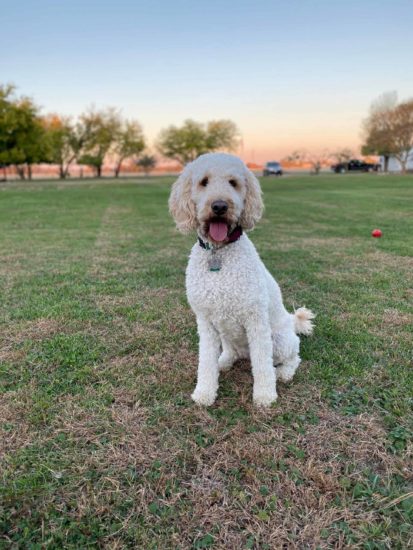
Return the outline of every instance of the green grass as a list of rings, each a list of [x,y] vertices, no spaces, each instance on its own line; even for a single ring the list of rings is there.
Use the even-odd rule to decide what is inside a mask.
[[[413,546],[412,422],[413,258],[413,177],[364,175],[356,176],[299,176],[263,180],[266,215],[251,236],[268,268],[279,281],[287,307],[306,305],[317,313],[315,336],[302,341],[303,363],[292,385],[279,386],[279,400],[270,411],[256,411],[251,404],[252,383],[249,364],[241,364],[222,376],[217,403],[209,409],[198,408],[188,399],[196,377],[197,343],[195,320],[185,300],[184,272],[193,237],[178,235],[166,210],[171,179],[6,183],[0,186],[0,548],[143,548],[147,549],[198,548],[405,548]],[[381,240],[369,237],[375,226],[384,231]]]

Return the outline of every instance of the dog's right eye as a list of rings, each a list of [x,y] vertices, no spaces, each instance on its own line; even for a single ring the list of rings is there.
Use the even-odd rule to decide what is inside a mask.
[[[208,177],[203,178],[200,182],[200,185],[204,187],[206,187],[208,184]]]

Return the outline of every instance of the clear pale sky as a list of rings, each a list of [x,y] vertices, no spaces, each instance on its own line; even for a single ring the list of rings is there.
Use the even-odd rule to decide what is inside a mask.
[[[124,115],[140,121],[150,142],[154,140],[160,129],[171,124],[180,124],[187,118],[203,121],[230,117],[239,127],[243,136],[243,155],[246,160],[261,161],[280,158],[298,148],[314,149],[348,147],[356,148],[360,143],[360,124],[374,98],[386,91],[396,90],[401,99],[413,96],[413,0],[210,0],[119,0],[109,2],[105,0],[0,0],[0,81],[16,83],[20,93],[32,96],[47,112],[77,115],[90,105],[120,107]]]

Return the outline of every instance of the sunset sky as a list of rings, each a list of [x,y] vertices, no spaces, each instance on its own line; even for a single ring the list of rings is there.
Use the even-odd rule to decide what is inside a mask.
[[[0,44],[0,81],[16,83],[19,92],[31,96],[48,112],[76,115],[90,105],[120,107],[125,116],[137,118],[151,143],[161,128],[192,118],[201,122],[221,118],[231,118],[241,130],[244,146],[239,152],[248,161],[276,160],[299,148],[313,149],[351,147],[356,150],[360,142],[360,125],[373,99],[384,92],[396,90],[400,99],[413,96],[413,2],[409,0],[258,0],[254,1],[236,0],[118,0],[109,2],[105,0],[16,0],[12,2],[2,2]]]

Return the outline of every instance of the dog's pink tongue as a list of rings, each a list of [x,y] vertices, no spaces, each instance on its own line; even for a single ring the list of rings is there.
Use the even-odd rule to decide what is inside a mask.
[[[226,223],[224,222],[215,222],[215,221],[210,223],[209,229],[209,233],[213,240],[217,242],[222,242],[227,236],[228,231],[228,227]]]

